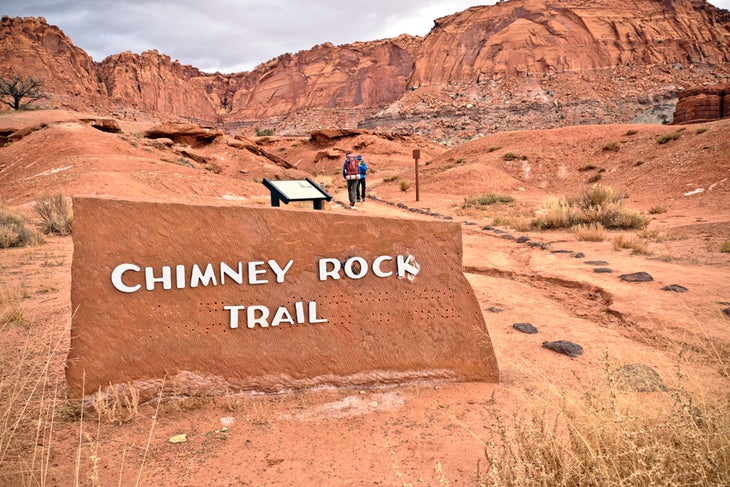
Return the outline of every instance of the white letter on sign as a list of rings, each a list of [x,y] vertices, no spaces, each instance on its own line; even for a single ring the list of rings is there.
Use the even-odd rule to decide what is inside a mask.
[[[406,273],[416,276],[420,270],[417,263],[415,265],[410,263],[413,256],[409,254],[406,259],[401,255],[397,255],[397,273],[398,277],[405,277]]]
[[[382,262],[387,260],[388,261],[392,261],[392,257],[385,255],[376,258],[373,262],[372,269],[373,267],[373,272],[377,277],[384,278],[391,276],[393,273],[392,271],[384,272],[380,267]]]
[[[141,269],[137,266],[133,264],[119,264],[113,271],[111,277],[112,282],[114,287],[118,290],[127,293],[133,293],[141,288],[140,284],[133,286],[128,286],[123,283],[122,277],[125,272],[130,271],[139,272]]]
[[[329,277],[335,280],[339,280],[340,278],[339,272],[341,268],[341,263],[337,259],[331,258],[324,258],[319,260],[319,281],[325,281]],[[328,264],[332,264],[332,270],[330,271],[327,270]]]
[[[239,324],[238,315],[239,310],[243,310],[246,306],[224,306],[224,309],[230,311],[230,317],[229,324],[232,329],[238,328]]]

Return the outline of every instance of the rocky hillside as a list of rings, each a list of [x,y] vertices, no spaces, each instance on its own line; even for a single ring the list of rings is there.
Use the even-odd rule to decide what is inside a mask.
[[[326,43],[298,53],[282,55],[246,73],[208,74],[155,51],[116,54],[96,63],[57,28],[38,18],[3,18],[0,28],[0,68],[4,74],[32,75],[43,79],[52,105],[137,117],[147,115],[171,119],[183,118],[218,124],[231,131],[251,130],[254,125],[273,129],[280,134],[301,134],[322,126],[412,131],[442,142],[461,142],[487,133],[510,129],[631,121],[670,121],[679,91],[706,83],[730,81],[730,13],[712,6],[703,0],[507,0],[492,6],[475,7],[435,21],[434,29],[424,38],[410,36],[338,46]]]

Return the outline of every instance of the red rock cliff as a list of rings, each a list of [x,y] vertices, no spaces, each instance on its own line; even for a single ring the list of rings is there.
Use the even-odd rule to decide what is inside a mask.
[[[97,64],[58,29],[41,19],[2,18],[0,45],[0,65],[5,73],[37,76],[45,81],[45,90],[53,95],[50,104],[86,110],[145,112],[161,118],[190,118],[210,122],[226,122],[228,128],[257,124],[277,129],[277,133],[304,133],[319,126],[364,127],[413,131],[444,140],[451,133],[464,140],[485,131],[542,126],[627,121],[646,113],[670,117],[674,108],[671,104],[682,89],[709,82],[730,82],[730,14],[701,0],[507,0],[492,6],[477,7],[440,19],[425,38],[408,36],[339,46],[325,44],[294,54],[285,54],[258,66],[252,72],[229,74],[206,74],[155,51],[116,54]]]

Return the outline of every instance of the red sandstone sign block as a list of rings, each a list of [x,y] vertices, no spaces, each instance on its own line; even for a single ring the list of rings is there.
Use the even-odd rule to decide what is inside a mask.
[[[461,227],[456,223],[390,219],[292,210],[136,202],[78,196],[74,201],[72,288],[73,323],[66,375],[72,394],[79,397],[110,385],[130,383],[145,391],[157,390],[162,383],[184,389],[277,391],[323,385],[361,385],[391,383],[414,379],[442,379],[498,382],[498,369],[488,332],[472,289],[462,273]]]

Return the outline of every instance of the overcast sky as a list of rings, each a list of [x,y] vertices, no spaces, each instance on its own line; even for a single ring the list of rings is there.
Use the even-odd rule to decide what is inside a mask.
[[[294,53],[325,42],[339,44],[388,38],[404,33],[425,36],[433,26],[434,19],[464,10],[470,6],[495,4],[496,0],[471,1],[463,0],[315,0],[304,1],[282,0],[0,0],[0,15],[45,17],[48,23],[59,27],[75,45],[83,49],[97,62],[109,55],[129,50],[138,54],[146,50],[155,49],[182,63],[194,66],[205,72],[231,73],[251,70],[257,65],[287,52]],[[730,10],[730,0],[711,0],[712,5]]]

